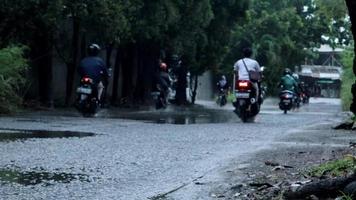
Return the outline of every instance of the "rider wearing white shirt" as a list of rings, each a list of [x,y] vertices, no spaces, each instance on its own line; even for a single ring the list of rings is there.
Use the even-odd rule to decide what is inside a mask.
[[[249,71],[252,71],[261,72],[260,66],[258,62],[256,60],[249,58],[252,56],[252,52],[251,48],[244,48],[243,50],[244,58],[237,61],[234,65],[234,70],[236,78],[236,80],[250,80],[248,70],[247,72],[246,67]],[[259,92],[258,82],[252,82],[252,84],[256,91],[256,100],[258,100]]]

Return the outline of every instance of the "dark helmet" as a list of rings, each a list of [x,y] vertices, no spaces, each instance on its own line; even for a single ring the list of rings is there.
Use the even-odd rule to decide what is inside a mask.
[[[252,49],[248,47],[247,47],[243,49],[243,53],[244,57],[251,57],[252,55]]]
[[[292,74],[290,69],[289,68],[285,68],[283,74],[285,75],[289,74],[287,75],[291,75]]]
[[[91,56],[97,56],[99,53],[101,49],[99,45],[94,43],[92,45],[91,43],[88,47],[88,54]]]

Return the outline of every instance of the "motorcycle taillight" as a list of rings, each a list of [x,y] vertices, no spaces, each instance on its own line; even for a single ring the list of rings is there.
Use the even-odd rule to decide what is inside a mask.
[[[292,98],[292,95],[290,94],[285,94],[281,96],[286,99]]]
[[[83,83],[87,84],[91,84],[93,80],[91,78],[87,77],[83,77],[81,81]]]
[[[251,89],[251,82],[246,80],[240,80],[236,82],[236,86],[235,86],[237,90],[247,90]]]

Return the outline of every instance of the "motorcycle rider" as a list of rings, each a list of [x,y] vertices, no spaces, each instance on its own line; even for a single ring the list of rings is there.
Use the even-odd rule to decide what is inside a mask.
[[[100,51],[101,50],[99,45],[94,43],[89,45],[87,50],[88,52],[88,57],[85,57],[80,63],[78,71],[81,78],[85,76],[87,76],[92,79],[95,86],[96,86],[97,92],[97,100],[100,102],[104,88],[104,83],[108,77],[109,76],[107,67],[103,59],[98,56]]]
[[[167,102],[166,102],[169,91],[170,85],[171,83],[170,78],[168,72],[167,64],[161,60],[159,62],[159,72],[156,79],[157,84],[160,86],[163,91],[163,92],[164,98],[163,96],[165,103],[164,101],[165,105]]]
[[[261,69],[259,63],[255,60],[251,58],[252,54],[253,53],[251,48],[248,47],[243,49],[243,56],[245,57],[237,61],[234,65],[234,73],[236,78],[234,79],[239,80],[250,80],[249,72],[248,71],[253,71],[261,73]],[[259,99],[259,93],[260,89],[259,88],[259,81],[255,82],[251,81],[256,93],[256,99],[255,97],[256,102],[260,102]]]
[[[218,96],[217,104],[222,106],[226,104],[226,100],[228,93],[229,86],[225,75],[222,75],[220,80],[217,82]]]
[[[217,83],[217,84],[219,91],[224,90],[224,91],[228,89],[229,88],[227,80],[225,75],[222,75],[221,78]]]
[[[285,90],[286,90],[293,92],[295,96],[296,95],[298,94],[298,85],[296,81],[292,76],[292,73],[290,69],[286,67],[283,73],[283,77],[282,75],[280,82],[278,86],[280,87],[282,91]]]

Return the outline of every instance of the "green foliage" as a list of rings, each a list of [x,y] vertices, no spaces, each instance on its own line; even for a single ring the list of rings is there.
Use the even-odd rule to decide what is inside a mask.
[[[313,58],[314,56],[312,49],[323,43],[328,43],[334,46],[338,43],[343,44],[347,44],[350,40],[349,21],[345,20],[347,13],[345,7],[345,3],[340,0],[335,1],[331,0],[326,1],[322,0],[318,1],[310,0],[286,0],[282,1],[278,0],[252,0],[249,8],[246,12],[246,19],[241,23],[235,27],[229,53],[225,58],[222,71],[230,71],[234,62],[242,57],[241,50],[247,46],[253,47],[255,53],[254,56],[262,66],[266,66],[265,77],[267,77],[266,82],[272,93],[277,92],[277,84],[284,68],[288,67],[292,69],[304,63],[305,58]],[[333,13],[334,10],[329,9],[334,7],[337,13]],[[340,29],[344,31],[335,31]],[[329,40],[324,39],[329,37]]]
[[[320,177],[325,175],[329,175],[333,177],[355,172],[356,168],[356,161],[355,157],[351,156],[345,156],[345,158],[338,160],[331,161],[320,165],[320,166],[315,167],[310,170],[309,173],[311,176]]]
[[[351,196],[346,194],[342,192],[341,193],[342,195],[341,200],[353,200],[354,199],[352,194]]]
[[[342,58],[343,68],[342,79],[341,94],[342,106],[343,110],[348,111],[350,107],[352,100],[352,96],[351,89],[352,85],[356,80],[355,76],[353,72],[353,60],[354,54],[353,49],[347,49],[347,50],[343,52]]]
[[[24,47],[11,47],[5,48],[0,50],[0,113],[7,113],[11,112],[16,111],[17,107],[21,104],[22,99],[20,95],[20,91],[22,86],[24,86],[25,82],[24,73],[27,67],[27,63],[23,56]]]
[[[74,23],[77,23],[79,38],[84,41],[80,50],[84,52],[85,43],[95,42],[105,46],[132,44],[152,44],[173,54],[183,55],[188,62],[189,70],[193,76],[203,74],[207,69],[212,69],[219,73],[232,73],[232,65],[241,55],[241,48],[247,46],[252,46],[255,51],[255,56],[261,65],[267,66],[265,74],[267,84],[271,92],[275,90],[280,75],[284,67],[293,68],[312,55],[312,49],[324,42],[334,45],[339,44],[348,44],[350,40],[350,22],[345,18],[346,10],[343,0],[200,0],[55,0],[48,1],[38,0],[3,0],[0,9],[0,47],[5,47],[12,43],[21,43],[33,48],[38,48],[39,39],[48,38],[49,47],[54,46],[66,63],[75,62],[73,58],[77,51],[79,41],[73,41]],[[48,49],[31,49],[39,55],[47,53]],[[322,35],[329,37],[323,40]]]

